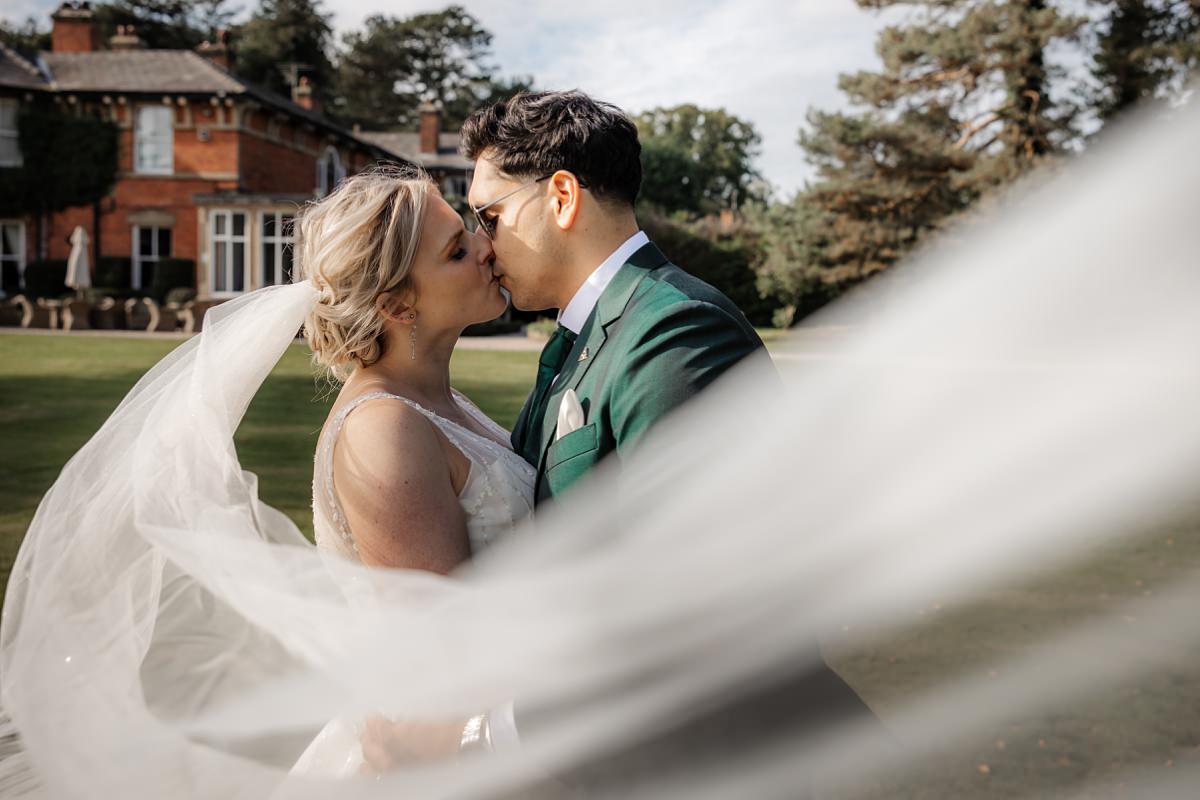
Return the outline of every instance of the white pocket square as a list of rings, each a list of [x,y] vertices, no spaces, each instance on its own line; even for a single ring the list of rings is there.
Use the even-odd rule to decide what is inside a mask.
[[[557,426],[555,439],[557,440],[570,433],[583,427],[585,419],[584,412],[580,402],[573,389],[568,389],[563,397],[559,408]]]

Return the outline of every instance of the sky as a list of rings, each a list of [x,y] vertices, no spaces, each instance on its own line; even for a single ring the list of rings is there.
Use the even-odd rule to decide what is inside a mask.
[[[876,67],[875,36],[886,20],[858,8],[852,0],[698,0],[608,0],[603,5],[559,0],[458,0],[493,34],[492,59],[501,75],[533,75],[537,88],[582,90],[633,113],[656,107],[687,103],[722,108],[753,124],[763,140],[756,165],[782,199],[801,188],[812,172],[795,140],[808,108],[843,108],[844,100],[837,89],[838,73]],[[326,0],[324,8],[332,12],[337,35],[360,26],[365,17],[379,13],[397,16],[442,9],[451,3],[410,0]],[[0,0],[0,16],[13,23],[32,15],[47,21],[59,0]]]

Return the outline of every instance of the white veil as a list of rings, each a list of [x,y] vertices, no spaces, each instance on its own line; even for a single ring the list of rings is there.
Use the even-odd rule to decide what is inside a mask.
[[[1153,509],[1176,507],[1189,496],[1200,461],[1200,201],[1200,111],[1194,103],[1171,119],[1127,130],[1044,186],[1010,199],[1001,219],[965,230],[958,245],[933,251],[827,317],[857,323],[838,348],[812,353],[780,345],[777,360],[786,390],[739,371],[663,425],[619,475],[603,469],[562,502],[453,578],[363,567],[320,556],[286,517],[257,500],[256,477],[240,468],[232,438],[248,403],[298,330],[316,295],[308,284],[263,289],[214,309],[202,333],[152,368],[66,468],[40,505],[12,571],[0,631],[0,696],[7,719],[0,794],[48,797],[480,797],[554,790],[544,776],[562,776],[812,664],[812,641],[835,632],[886,630],[929,601],[955,602],[1129,532]],[[799,784],[853,788],[960,735],[1146,667],[1144,649],[1110,646],[1101,629],[1085,629],[1047,643],[992,682],[973,677],[919,696],[881,716],[902,747],[883,746],[871,731],[843,725],[803,739],[776,732],[734,752],[690,752],[683,736],[677,758],[644,772],[636,786],[600,780],[597,794],[690,797],[791,796]],[[334,782],[287,774],[291,763],[326,720],[381,711],[421,719],[465,717],[512,699],[535,723],[521,729],[522,745],[486,756]],[[1156,653],[1187,651],[1192,590],[1183,584],[1161,592],[1138,611]]]

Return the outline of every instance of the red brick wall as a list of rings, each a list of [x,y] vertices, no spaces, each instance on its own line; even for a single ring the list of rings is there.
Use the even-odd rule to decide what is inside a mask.
[[[132,226],[131,215],[146,208],[173,214],[172,257],[197,260],[198,255],[196,206],[192,198],[197,193],[211,194],[216,189],[212,181],[163,177],[139,177],[120,180],[114,193],[101,202],[100,228],[102,256],[132,257]],[[70,250],[68,238],[76,225],[82,225],[92,235],[92,208],[77,207],[52,215],[49,240],[50,258],[66,258]]]
[[[52,31],[52,51],[58,53],[66,53],[89,52],[100,49],[98,27],[93,19],[81,19],[62,18],[54,20]]]
[[[273,112],[255,111],[242,121],[253,132],[216,129],[219,113],[208,101],[194,101],[189,110],[174,104],[176,126],[186,125],[190,113],[191,127],[177,127],[174,134],[174,174],[169,176],[134,176],[134,127],[135,104],[114,107],[121,127],[119,137],[119,178],[114,191],[100,203],[101,256],[132,257],[132,215],[145,209],[173,215],[172,257],[194,259],[199,268],[198,215],[193,195],[226,192],[311,195],[316,185],[316,162],[328,142],[322,134],[298,125],[272,123],[270,127],[283,142],[264,138]],[[47,237],[50,258],[67,258],[70,248],[68,238],[77,224],[93,235],[93,208],[80,206],[50,216]],[[338,148],[348,175],[375,163],[365,150]],[[35,260],[38,248],[33,220],[29,218],[26,233],[28,260]],[[208,141],[200,141],[200,127],[208,128]],[[227,119],[232,110],[225,109]]]
[[[238,134],[235,130],[216,129],[215,113],[208,103],[199,102],[190,105],[192,127],[177,127],[185,124],[187,116],[183,108],[174,105],[176,128],[173,135],[174,157],[174,173],[178,175],[204,175],[207,179],[217,173],[227,177],[219,178],[221,188],[235,190],[237,186],[236,177],[238,166]],[[128,173],[134,170],[134,145],[135,133],[132,121],[136,118],[136,106],[130,105],[121,109],[119,118],[124,124],[119,133],[119,170]],[[201,141],[201,128],[207,129],[208,141]]]
[[[314,191],[316,184],[316,158],[306,152],[243,132],[239,134],[240,174],[240,183],[242,191],[256,193],[285,193],[308,194]]]

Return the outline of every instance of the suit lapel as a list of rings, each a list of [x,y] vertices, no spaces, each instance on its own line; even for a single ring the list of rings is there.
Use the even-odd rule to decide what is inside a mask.
[[[568,356],[562,372],[552,386],[542,422],[541,454],[537,465],[539,474],[543,472],[547,450],[554,439],[559,407],[562,397],[568,389],[577,389],[606,342],[608,327],[623,314],[638,286],[650,271],[669,261],[653,243],[647,243],[637,250],[620,269],[601,295]],[[526,424],[538,424],[533,419]]]

